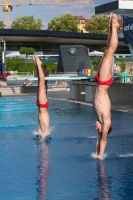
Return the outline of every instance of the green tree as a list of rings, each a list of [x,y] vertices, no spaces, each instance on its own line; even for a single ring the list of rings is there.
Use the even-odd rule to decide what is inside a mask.
[[[29,48],[25,47],[21,47],[19,50],[20,55],[21,54],[25,54],[26,55],[26,59],[28,55],[31,55],[35,53],[35,49],[31,47]]]
[[[104,51],[108,48],[106,47],[102,47],[101,50],[102,52],[106,52]]]
[[[6,70],[9,71],[27,72],[29,72],[33,73],[33,70],[36,76],[37,73],[36,68],[33,62],[33,59],[32,61],[31,59],[29,64],[29,59],[13,58],[12,59],[8,58],[6,60]],[[57,64],[50,62],[52,63],[47,63],[42,61],[42,67],[45,63],[47,65],[47,69],[49,72],[50,74],[53,70],[56,71],[57,71]],[[42,68],[43,70],[43,67]]]
[[[0,29],[4,29],[5,27],[4,23],[2,22],[4,21],[0,21]]]
[[[101,58],[97,58],[99,59],[92,60],[91,62],[94,72],[97,72],[98,71],[98,67],[101,61]],[[116,61],[114,62],[120,66],[120,69],[121,73],[125,71],[126,66],[124,62],[118,60],[114,60]]]
[[[116,60],[115,63],[119,65],[120,67],[120,71],[121,73],[125,71],[126,67],[125,63],[121,61]]]
[[[107,34],[108,32],[108,25],[109,17],[105,16],[97,15],[93,15],[89,22],[87,23],[86,23],[85,27],[86,31],[88,31],[90,33],[103,34]]]
[[[95,73],[96,72],[98,71],[98,67],[100,63],[101,59],[102,58],[99,58],[91,61],[92,67]]]
[[[25,60],[24,59],[16,58],[11,58],[13,59],[7,58],[6,61],[6,70],[9,71],[16,71],[21,72],[21,68],[22,70],[25,63]]]
[[[11,25],[11,28],[14,29],[18,29],[33,30],[41,30],[42,26],[43,28],[43,23],[41,19],[40,18],[36,19],[35,20],[34,16],[29,16],[25,15],[27,16],[18,17],[15,19]]]
[[[48,30],[57,31],[73,32],[78,32],[79,29],[78,28],[79,21],[78,21],[77,17],[74,17],[69,14],[64,14],[57,18],[58,17],[54,17],[48,24]]]

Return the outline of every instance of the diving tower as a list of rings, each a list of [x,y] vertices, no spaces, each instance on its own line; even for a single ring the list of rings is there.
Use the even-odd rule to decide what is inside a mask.
[[[112,12],[118,15],[131,16],[133,16],[133,1],[131,0],[119,0],[111,2],[98,6],[95,7],[95,14],[103,14],[108,15]]]
[[[82,80],[80,81],[84,80],[88,80],[93,81],[95,79],[93,75],[87,76],[83,75],[85,76],[53,76],[45,77],[45,81],[46,80],[52,81],[63,80],[75,81],[80,80],[78,81]],[[32,81],[36,81],[39,79],[36,77],[28,77],[24,78],[25,77],[21,78],[15,78],[15,80],[20,80],[27,81],[25,80]],[[112,76],[114,80],[116,79],[131,78],[133,77],[132,75],[123,75],[125,76],[119,75],[114,75]]]
[[[95,14],[101,14],[108,15],[112,12],[118,15],[120,15],[122,20],[123,20],[123,19],[122,15],[123,16],[133,17],[133,1],[131,0],[119,0],[111,2],[98,6],[95,7]],[[128,44],[129,49],[132,56],[133,58],[133,43],[129,43],[131,44]],[[119,34],[119,38],[124,38],[124,35],[120,32]]]

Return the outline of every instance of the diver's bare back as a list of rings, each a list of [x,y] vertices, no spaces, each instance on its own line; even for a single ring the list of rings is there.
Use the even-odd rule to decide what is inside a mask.
[[[111,107],[111,103],[108,95],[108,88],[107,86],[103,86],[99,85],[101,86],[98,85],[96,89],[95,97],[94,100],[94,104],[97,116],[100,123],[103,123],[103,118],[105,118],[105,117],[110,119],[111,117],[110,111]]]

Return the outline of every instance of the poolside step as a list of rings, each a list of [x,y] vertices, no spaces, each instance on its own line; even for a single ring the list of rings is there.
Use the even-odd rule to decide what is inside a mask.
[[[7,81],[4,79],[0,79],[0,86],[7,86]]]
[[[20,86],[9,86],[11,87],[7,86],[8,87],[4,86],[2,87],[0,87],[0,96],[11,95],[15,94],[28,93],[37,93],[37,86],[30,86],[26,87]]]

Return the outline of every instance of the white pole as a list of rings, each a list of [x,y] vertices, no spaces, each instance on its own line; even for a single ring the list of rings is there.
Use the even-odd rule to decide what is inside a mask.
[[[6,45],[5,40],[1,40],[2,43],[3,41],[4,47],[2,54],[2,70],[3,72],[2,73],[4,74],[4,78],[6,78],[6,70],[5,59]]]

